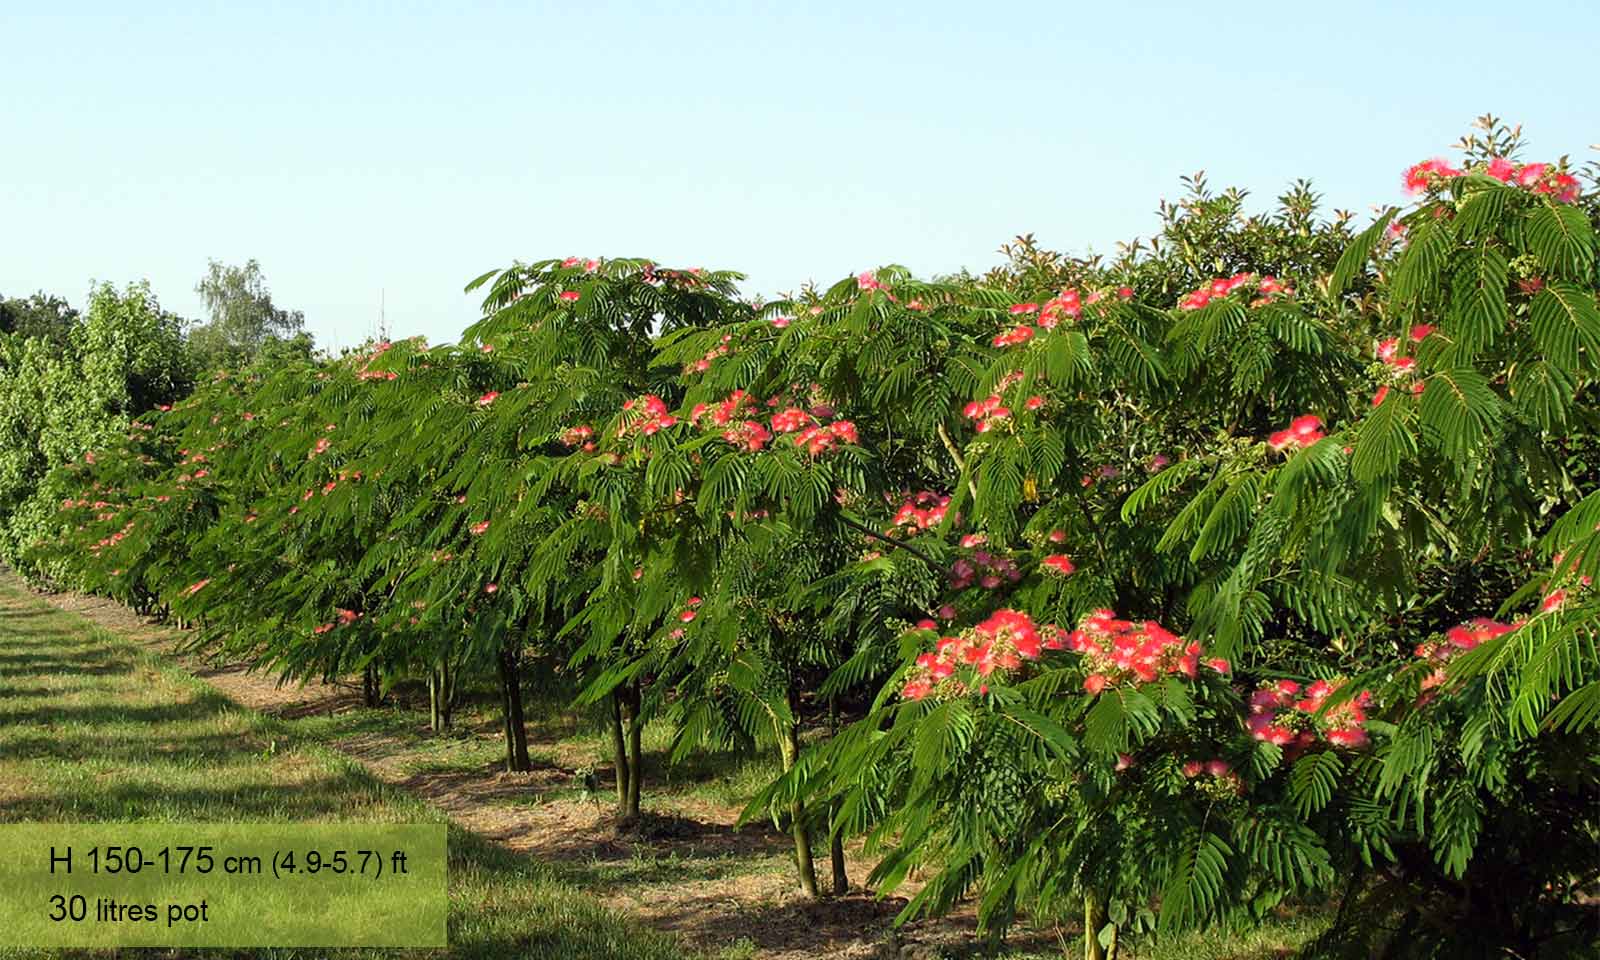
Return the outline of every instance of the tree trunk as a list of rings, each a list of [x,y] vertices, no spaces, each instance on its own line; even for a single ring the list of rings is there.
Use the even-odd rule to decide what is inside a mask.
[[[442,729],[439,702],[439,678],[438,671],[436,667],[429,669],[427,681],[430,713],[430,730],[434,733],[439,733]]]
[[[611,695],[611,721],[609,725],[612,741],[617,800],[619,814],[625,813],[630,793],[629,774],[629,765],[623,716],[623,692],[621,688],[615,688]]]
[[[454,678],[448,657],[444,657],[431,671],[429,681],[430,707],[430,720],[431,728],[434,733],[442,733],[450,730],[454,696]]]
[[[1085,949],[1085,960],[1115,960],[1118,949],[1117,931],[1113,927],[1110,945],[1102,946],[1099,939],[1099,933],[1108,923],[1106,902],[1103,894],[1097,890],[1091,890],[1084,897]]]
[[[794,841],[797,868],[802,892],[810,899],[818,899],[818,886],[812,852],[810,831],[805,816],[806,812],[802,803],[797,799],[790,805],[791,830]],[[797,725],[792,722],[786,725],[780,724],[775,720],[781,757],[784,773],[791,771],[795,765],[799,750]]]
[[[624,822],[634,822],[640,817],[640,799],[642,779],[642,698],[638,680],[628,685],[628,696],[624,706],[627,723],[627,749],[628,789],[622,812]]]
[[[508,772],[527,772],[531,767],[527,746],[524,712],[520,684],[520,657],[515,650],[508,646],[502,649],[499,660],[503,697]]]
[[[832,894],[838,898],[848,894],[849,886],[844,853],[843,834],[839,827],[838,818],[843,803],[837,800],[830,804],[829,813],[830,845],[830,858],[832,877]],[[836,701],[830,697],[829,702],[829,727],[831,736],[838,736],[838,717]]]
[[[837,819],[841,806],[840,802],[836,801],[830,806],[830,857],[832,872],[832,892],[835,897],[845,896],[849,890],[849,882],[846,869],[843,835],[838,826]]]
[[[366,707],[371,708],[377,707],[381,704],[382,696],[381,684],[378,669],[375,663],[368,663],[363,671],[363,702]]]
[[[456,673],[448,657],[441,662],[441,706],[443,721],[443,729],[447,731],[451,728],[456,694]]]

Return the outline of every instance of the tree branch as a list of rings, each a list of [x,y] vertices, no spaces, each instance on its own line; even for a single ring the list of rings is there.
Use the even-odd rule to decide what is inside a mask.
[[[975,502],[978,496],[975,483],[967,472],[967,468],[964,458],[947,431],[942,420],[937,427],[937,434],[948,452],[962,474],[968,476],[968,488],[971,496]]]
[[[839,513],[837,516],[841,523],[864,534],[869,537],[906,551],[934,567],[940,566],[933,558],[906,543],[884,536],[868,527]]]

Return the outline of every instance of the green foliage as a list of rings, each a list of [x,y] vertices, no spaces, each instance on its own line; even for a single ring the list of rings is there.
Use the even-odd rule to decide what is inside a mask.
[[[195,287],[205,306],[210,319],[188,330],[188,340],[201,370],[247,365],[264,351],[270,354],[281,353],[287,345],[300,342],[299,352],[309,351],[310,336],[303,331],[304,319],[302,312],[283,309],[274,304],[257,260],[250,259],[242,267],[209,260],[207,273]]]

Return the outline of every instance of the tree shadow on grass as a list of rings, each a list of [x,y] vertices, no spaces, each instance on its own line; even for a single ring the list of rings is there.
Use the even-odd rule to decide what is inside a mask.
[[[142,705],[111,703],[43,705],[14,709],[0,708],[0,727],[34,725],[38,726],[130,724],[160,726],[208,720],[229,709],[236,709],[231,702],[217,694],[207,692],[185,702]]]
[[[128,737],[117,735],[97,735],[76,731],[34,735],[0,737],[0,748],[9,760],[37,760],[80,761],[85,757],[110,758],[120,762],[147,764],[158,762],[182,766],[238,760],[240,749],[258,749],[266,747],[267,743],[233,733],[180,737]]]
[[[0,701],[11,699],[46,698],[59,696],[64,693],[70,692],[70,688],[65,687],[53,688],[39,686],[31,687],[7,686],[0,686]]]

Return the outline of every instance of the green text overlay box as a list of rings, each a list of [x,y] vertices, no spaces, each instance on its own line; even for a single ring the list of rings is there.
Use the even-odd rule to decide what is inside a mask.
[[[138,946],[193,947],[442,947],[447,945],[447,854],[445,826],[356,823],[265,824],[70,824],[0,825],[0,947],[105,947]]]

